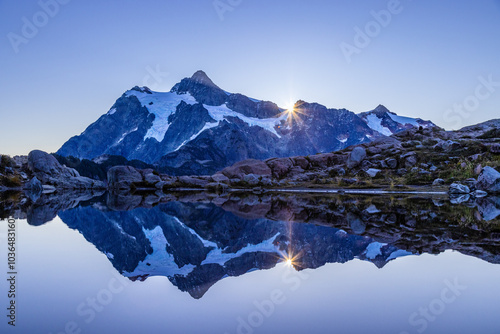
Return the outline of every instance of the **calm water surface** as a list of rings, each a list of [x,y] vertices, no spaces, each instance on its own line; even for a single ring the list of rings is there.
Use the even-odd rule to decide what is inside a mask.
[[[35,226],[22,219],[17,220],[18,245],[17,324],[15,328],[8,326],[5,314],[0,327],[2,333],[338,333],[500,333],[500,269],[497,244],[461,242],[457,247],[455,233],[471,233],[480,229],[476,225],[445,232],[449,240],[439,234],[439,247],[419,250],[411,247],[419,240],[438,235],[435,229],[428,233],[418,226],[435,223],[421,218],[425,215],[441,218],[418,207],[417,227],[404,227],[399,213],[394,223],[385,211],[385,219],[399,228],[392,233],[413,233],[415,240],[408,236],[389,242],[392,235],[371,229],[373,215],[383,215],[385,209],[379,205],[361,207],[355,218],[348,205],[343,217],[328,217],[332,224],[269,219],[258,211],[259,205],[250,203],[251,210],[225,208],[209,203],[170,202],[151,208],[137,208],[127,211],[114,210],[99,202],[60,211],[55,219]],[[7,268],[6,224],[0,222],[2,268]],[[6,314],[8,284],[4,278],[0,287],[3,313]],[[273,208],[271,211],[283,217],[283,212]],[[341,228],[345,218],[349,228]],[[402,213],[407,222],[409,213]]]

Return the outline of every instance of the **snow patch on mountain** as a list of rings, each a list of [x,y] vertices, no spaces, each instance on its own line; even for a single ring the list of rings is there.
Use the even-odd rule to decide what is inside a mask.
[[[413,253],[403,250],[397,250],[390,254],[390,255],[386,260],[387,262],[394,259],[411,255],[413,255]]]
[[[178,105],[183,101],[188,104],[193,105],[197,103],[194,97],[188,93],[182,94],[167,92],[151,92],[151,94],[135,90],[130,90],[125,93],[128,97],[132,95],[137,97],[143,106],[147,108],[149,112],[154,114],[155,118],[152,126],[147,132],[144,139],[153,138],[160,142],[162,141],[169,126],[170,125],[168,121],[169,116],[175,112]]]
[[[274,240],[281,234],[277,232],[277,234],[259,244],[255,245],[247,244],[247,246],[241,249],[235,253],[222,253],[223,250],[219,248],[214,249],[208,253],[206,259],[200,265],[209,264],[218,264],[222,266],[228,261],[234,258],[237,258],[247,253],[263,252],[268,253],[275,253],[279,255],[281,254],[278,246],[274,245]]]
[[[375,259],[378,255],[382,255],[381,249],[382,247],[388,245],[384,243],[374,242],[370,244],[369,244],[366,249],[366,258],[371,260]]]
[[[275,127],[281,123],[281,121],[286,119],[287,115],[285,113],[279,117],[273,118],[263,119],[248,117],[241,114],[230,109],[224,104],[220,106],[212,106],[204,105],[205,109],[207,109],[209,113],[212,118],[219,122],[223,120],[227,117],[233,117],[238,118],[250,126],[258,126],[274,134],[280,139],[282,137],[276,132]]]
[[[174,256],[166,251],[166,246],[168,243],[161,227],[157,226],[152,230],[148,230],[143,227],[143,232],[150,242],[153,252],[146,257],[136,268],[133,272],[125,272],[123,276],[132,277],[144,275],[153,276],[165,276],[172,277],[175,275],[186,276],[196,267],[191,264],[185,265],[180,268],[175,262]]]
[[[394,121],[401,124],[408,124],[412,125],[416,127],[420,126],[416,119],[408,117],[400,116],[397,115],[392,113],[387,113],[390,118]]]
[[[204,127],[197,133],[192,136],[187,140],[186,140],[178,147],[174,150],[174,152],[177,151],[187,143],[193,140],[199,136],[200,134],[206,130],[216,127],[219,125],[219,122],[212,122],[210,123],[206,123]]]
[[[121,136],[121,138],[112,146],[115,146],[122,142],[123,141],[125,137],[134,132],[138,130],[138,127],[137,127],[133,129],[132,130],[125,133]]]
[[[381,124],[382,123],[382,119],[378,117],[374,114],[369,114],[366,118],[367,124],[371,129],[376,131],[384,135],[389,136],[393,134],[390,129],[389,129]]]

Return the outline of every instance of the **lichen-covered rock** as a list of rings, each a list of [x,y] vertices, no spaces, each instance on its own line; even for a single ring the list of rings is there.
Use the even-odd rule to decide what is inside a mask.
[[[360,165],[363,160],[365,159],[367,154],[365,149],[363,147],[357,146],[359,147],[354,148],[350,154],[349,155],[347,161],[347,167],[351,169],[356,167]]]
[[[500,193],[500,173],[491,167],[485,166],[482,171],[478,178],[478,182],[476,184],[477,189],[485,191],[489,193]]]

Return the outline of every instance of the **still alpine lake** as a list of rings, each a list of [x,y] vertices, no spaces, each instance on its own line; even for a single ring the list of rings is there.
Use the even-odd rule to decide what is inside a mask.
[[[365,333],[500,333],[500,244],[499,199],[493,198],[452,205],[447,198],[391,195],[379,196],[307,194],[241,195],[222,198],[199,194],[175,195],[151,206],[147,197],[136,196],[120,197],[105,195],[64,202],[49,198],[40,205],[14,214],[16,229],[16,298],[8,297],[8,220],[0,222],[1,258],[4,277],[1,284],[3,319],[0,333]],[[8,324],[9,305],[14,298],[16,307],[15,327]]]

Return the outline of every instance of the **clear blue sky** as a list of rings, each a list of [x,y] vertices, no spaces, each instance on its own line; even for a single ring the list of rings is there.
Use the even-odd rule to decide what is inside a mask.
[[[401,0],[399,6],[390,5],[392,1],[286,0],[220,0],[219,4],[227,4],[217,11],[212,0],[116,1],[72,0],[55,8],[49,5],[45,15],[38,0],[0,0],[0,152],[6,154],[25,154],[36,147],[53,153],[69,138],[81,132],[107,110],[124,91],[134,86],[148,84],[153,90],[168,91],[176,82],[202,68],[223,89],[274,102],[284,106],[291,100],[301,99],[358,112],[370,110],[380,104],[401,115],[430,119],[440,126],[450,129],[500,117],[500,0],[494,0],[412,0]],[[372,12],[393,10],[390,20],[377,23]],[[369,42],[357,37],[356,27],[371,36]],[[156,80],[150,73],[156,69],[161,71]],[[38,24],[38,31],[29,31],[30,24]],[[357,51],[346,58],[345,49]],[[41,0],[50,4],[57,0]]]

